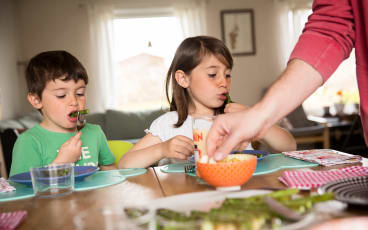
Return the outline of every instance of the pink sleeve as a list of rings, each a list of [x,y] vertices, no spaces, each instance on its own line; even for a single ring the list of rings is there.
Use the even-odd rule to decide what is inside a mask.
[[[313,4],[313,12],[309,17],[302,34],[299,39],[290,57],[289,61],[293,59],[300,59],[310,64],[322,75],[324,81],[326,81],[344,59],[348,58],[354,45],[355,37],[355,29],[352,9],[349,0],[315,0]]]

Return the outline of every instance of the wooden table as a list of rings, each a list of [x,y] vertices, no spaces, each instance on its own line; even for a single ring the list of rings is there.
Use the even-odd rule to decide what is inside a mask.
[[[7,212],[20,210],[24,210],[28,211],[28,217],[17,229],[21,230],[26,229],[124,229],[124,222],[122,218],[123,207],[143,203],[154,199],[186,193],[215,190],[215,188],[205,184],[201,184],[196,178],[182,173],[162,173],[159,166],[155,168],[149,168],[146,174],[129,178],[121,184],[111,186],[94,190],[79,192],[75,192],[65,197],[50,199],[32,198],[15,201],[0,203],[0,212]],[[285,189],[286,187],[276,179],[281,175],[283,170],[269,174],[254,176],[245,184],[242,186],[242,190],[255,189]],[[368,211],[360,209],[356,210],[355,209],[346,211],[345,215],[368,215]],[[314,167],[313,170],[322,170],[331,169],[331,167]],[[347,165],[333,167],[335,168],[342,167],[346,167]]]
[[[28,217],[16,230],[31,229],[66,229],[70,230],[75,229],[114,229],[113,225],[115,224],[114,219],[118,219],[122,211],[122,206],[129,205],[162,197],[163,195],[153,169],[151,167],[145,174],[129,178],[120,184],[93,190],[73,193],[64,197],[51,199],[47,198],[32,198],[14,201],[0,203],[0,212],[8,212],[22,210],[28,211]]]

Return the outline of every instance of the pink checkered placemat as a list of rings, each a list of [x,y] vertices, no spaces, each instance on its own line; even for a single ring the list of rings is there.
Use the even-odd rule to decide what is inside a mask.
[[[331,181],[350,177],[361,176],[368,176],[368,167],[358,166],[352,166],[344,168],[321,171],[284,171],[281,177],[278,178],[282,183],[291,188],[305,189],[306,190],[319,187],[320,186]]]
[[[0,230],[14,230],[27,216],[27,211],[16,211],[14,212],[0,213]]]
[[[15,190],[15,188],[8,183],[4,178],[0,178],[0,193],[6,192],[10,192]]]

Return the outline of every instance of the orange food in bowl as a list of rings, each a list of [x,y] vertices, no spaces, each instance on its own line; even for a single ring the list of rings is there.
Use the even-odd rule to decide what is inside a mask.
[[[257,158],[255,155],[247,154],[230,154],[223,160],[216,163],[204,163],[196,162],[196,167],[200,174],[202,179],[206,181],[209,184],[216,187],[222,187],[239,186],[243,184],[249,180],[254,172],[256,168],[257,162]]]

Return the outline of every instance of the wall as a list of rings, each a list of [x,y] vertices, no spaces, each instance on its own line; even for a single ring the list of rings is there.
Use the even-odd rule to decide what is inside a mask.
[[[78,58],[88,71],[90,68],[90,53],[89,28],[87,12],[84,5],[78,3],[81,1],[69,0],[34,0],[30,1],[26,0],[18,0],[17,9],[19,13],[20,28],[23,47],[21,60],[27,61],[35,55],[41,52],[51,50],[66,50]],[[91,79],[92,75],[89,73],[90,80],[87,88],[88,102],[88,107],[93,108],[93,104],[97,100],[98,96],[95,92],[95,81]]]
[[[6,85],[8,89],[3,89],[4,99],[4,105],[7,109],[3,118],[14,116],[29,111],[29,107],[24,95],[25,87],[24,80],[17,71],[16,61],[27,61],[33,56],[40,52],[48,50],[67,50],[76,56],[85,66],[88,72],[91,66],[89,34],[87,10],[81,1],[71,0],[58,1],[54,0],[18,0],[14,3],[10,0],[0,0],[1,5],[0,9],[1,17],[6,17],[4,21],[0,19],[0,23],[6,23],[0,26],[0,34],[6,33],[6,37],[0,36],[0,48],[6,49],[6,53],[0,52],[0,66],[2,70],[0,78],[1,85]],[[253,8],[255,15],[256,48],[257,52],[255,56],[243,56],[234,58],[235,63],[231,96],[236,101],[250,105],[254,104],[260,97],[262,89],[272,83],[281,72],[286,63],[287,57],[282,50],[286,47],[288,42],[285,38],[286,16],[286,9],[284,1],[268,0],[207,0],[208,6],[207,14],[208,28],[208,34],[216,37],[221,38],[220,11],[224,9],[232,9]],[[87,89],[88,99],[88,107],[93,111],[99,97],[95,89],[95,82],[92,78]],[[16,51],[16,28],[19,28],[19,36],[21,40],[21,52]],[[20,26],[16,26],[15,13]]]
[[[286,65],[287,59],[287,55],[285,55],[283,50],[287,47],[287,36],[286,32],[287,26],[287,8],[285,4],[270,0],[229,0],[225,1],[221,0],[210,0],[208,4],[207,20],[208,26],[208,33],[213,36],[221,38],[221,32],[220,11],[226,9],[226,10],[237,9],[253,9],[254,13],[256,48],[256,54],[251,56],[238,56],[234,57],[234,66],[232,74],[232,83],[231,96],[233,100],[244,104],[251,105],[258,101],[264,88],[269,86],[278,76]]]
[[[15,2],[11,0],[0,0],[0,73],[0,102],[2,105],[2,112],[0,109],[0,119],[5,119],[18,116],[25,112],[30,110],[30,107],[25,99],[26,93],[24,90],[25,84],[21,74],[19,74],[22,70],[22,66],[17,66],[17,56],[19,53],[19,44],[16,15]]]

